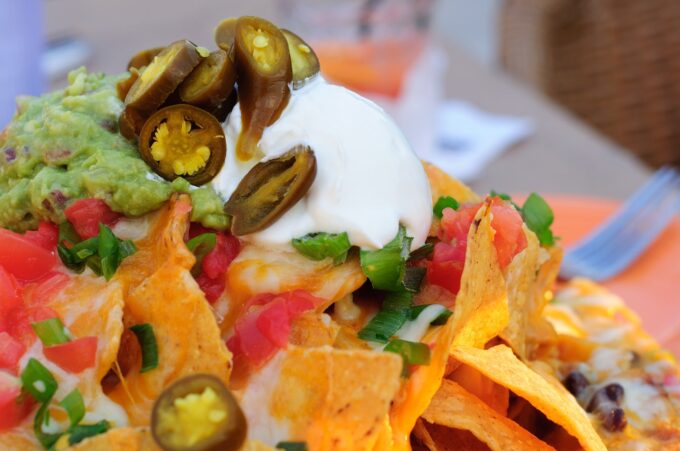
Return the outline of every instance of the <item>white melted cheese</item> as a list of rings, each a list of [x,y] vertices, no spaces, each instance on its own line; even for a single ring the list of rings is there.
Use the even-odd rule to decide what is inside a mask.
[[[408,321],[397,331],[396,336],[403,340],[415,342],[420,342],[432,323],[440,314],[446,310],[445,306],[434,304],[425,308],[418,316],[415,320]]]
[[[239,105],[235,106],[225,127],[227,146],[226,163],[211,184],[224,200],[229,198],[241,180],[256,163],[279,157],[296,145],[308,145],[314,151],[317,163],[317,176],[306,196],[274,223],[262,231],[242,238],[269,247],[290,247],[291,240],[312,232],[348,233],[351,243],[364,249],[379,249],[395,237],[400,223],[405,226],[409,236],[413,237],[412,249],[422,246],[427,236],[432,216],[431,194],[428,180],[423,168],[401,131],[383,110],[372,102],[342,87],[329,84],[320,77],[301,89],[293,91],[288,104],[277,121],[266,129],[258,146],[265,155],[259,160],[240,161],[235,154],[236,143],[242,128],[242,117]]]
[[[622,401],[622,405],[626,412],[629,423],[637,428],[646,429],[658,418],[668,418],[670,414],[668,403],[664,397],[657,388],[640,379],[617,379],[613,381],[620,384],[624,390],[624,396]]]

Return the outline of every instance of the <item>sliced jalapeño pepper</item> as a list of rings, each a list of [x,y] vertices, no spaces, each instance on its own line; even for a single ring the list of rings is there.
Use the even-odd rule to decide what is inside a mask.
[[[214,376],[206,374],[196,374],[177,381],[164,390],[155,403],[152,413],[151,426],[153,437],[161,448],[167,451],[238,451],[245,441],[247,429],[245,417],[235,398],[220,379]]]
[[[274,222],[301,199],[307,192],[315,179],[317,168],[314,152],[307,146],[296,146],[281,157],[259,163],[252,168],[241,181],[225,205],[225,212],[232,216],[232,233],[238,236],[253,233],[263,229]]]
[[[231,17],[222,20],[214,30],[214,38],[215,42],[219,48],[229,53],[231,52],[235,37],[236,29],[237,17]]]
[[[251,159],[259,153],[257,146],[265,128],[274,122],[288,103],[290,92],[288,85],[292,78],[291,62],[287,42],[283,34],[275,25],[261,18],[246,16],[238,18],[235,31],[234,54],[238,77],[239,96],[242,115],[242,130],[237,142],[236,154],[239,159],[245,161]]]
[[[294,33],[288,30],[282,29],[284,35],[288,44],[292,67],[292,82],[294,88],[298,88],[304,85],[310,79],[319,73],[320,69],[319,59],[311,47],[304,40]]]
[[[131,87],[125,99],[125,104],[145,115],[149,115],[159,108],[164,102],[199,63],[201,58],[195,45],[186,40],[180,40],[170,45],[153,58],[152,62],[141,71],[139,77]]]
[[[205,58],[197,66],[178,88],[179,97],[182,102],[197,106],[212,112],[218,108],[229,96],[233,90],[236,79],[236,72],[233,64],[225,51],[220,49],[211,53]]]
[[[165,47],[156,47],[143,50],[134,55],[129,61],[127,67],[128,71],[133,68],[138,69],[148,66],[159,53],[165,49]]]
[[[178,177],[183,177],[192,184],[197,186],[209,182],[221,169],[224,163],[226,154],[226,141],[221,125],[214,116],[202,109],[186,104],[177,104],[162,109],[152,115],[145,123],[139,136],[139,151],[142,158],[157,174],[170,181]]]

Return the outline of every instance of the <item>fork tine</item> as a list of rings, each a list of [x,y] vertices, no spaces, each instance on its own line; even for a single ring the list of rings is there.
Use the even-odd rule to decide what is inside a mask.
[[[655,173],[653,177],[627,201],[621,209],[596,230],[580,241],[566,253],[560,275],[564,277],[571,277],[583,274],[596,280],[603,280],[616,274],[625,268],[641,254],[664,229],[677,213],[680,208],[680,173],[674,169],[664,167]]]
[[[636,215],[641,207],[647,204],[658,195],[659,191],[665,188],[677,175],[676,171],[667,167],[664,167],[655,173],[653,177],[629,199],[625,203],[617,212],[600,226],[583,239],[576,243],[570,250],[574,255],[579,254],[581,250],[588,251],[592,250],[591,246],[610,234],[615,233],[626,225],[632,216]]]
[[[666,181],[663,185],[657,186],[657,189],[647,191],[651,195],[649,199],[642,199],[640,202],[628,204],[632,214],[628,214],[622,219],[617,219],[617,223],[609,222],[612,226],[600,228],[585,245],[574,250],[574,254],[581,258],[590,258],[591,255],[599,255],[608,254],[613,247],[616,252],[619,244],[617,238],[628,230],[635,229],[638,223],[653,220],[659,205],[663,204],[668,196],[675,196],[680,187],[678,184],[680,179],[680,175],[674,174],[672,178]]]

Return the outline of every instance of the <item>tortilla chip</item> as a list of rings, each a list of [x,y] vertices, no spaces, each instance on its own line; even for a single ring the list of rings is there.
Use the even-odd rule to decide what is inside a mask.
[[[428,422],[452,428],[468,430],[492,449],[498,451],[512,449],[551,450],[552,448],[512,421],[490,408],[479,399],[454,382],[445,379],[422,417]]]
[[[372,449],[380,439],[390,435],[386,420],[390,404],[393,400],[401,383],[402,359],[395,354],[374,351],[352,350],[338,350],[327,346],[316,348],[305,348],[290,346],[287,350],[279,352],[262,370],[252,376],[241,397],[241,404],[249,424],[248,433],[249,438],[262,440],[267,443],[276,443],[280,441],[306,441],[311,449],[334,450]]]
[[[329,259],[321,261],[314,261],[297,252],[278,251],[252,244],[242,247],[239,254],[229,267],[227,275],[228,280],[227,287],[229,298],[229,310],[221,326],[223,330],[229,330],[241,312],[241,308],[248,299],[259,293],[280,293],[301,289],[327,301],[316,310],[322,311],[332,303],[357,290],[367,280],[360,266],[358,254],[350,254],[346,262],[337,266]]]
[[[503,416],[507,416],[509,401],[509,390],[493,381],[474,368],[461,364],[446,378],[455,382],[473,395],[480,399],[488,406]]]
[[[512,260],[505,271],[505,281],[507,289],[509,312],[509,321],[507,326],[500,335],[522,359],[526,356],[526,330],[528,322],[529,309],[527,307],[530,302],[529,298],[533,295],[532,286],[536,279],[536,274],[539,267],[539,256],[540,246],[537,236],[523,224],[523,231],[527,240],[527,247]]]
[[[504,345],[499,345],[485,350],[468,347],[454,347],[451,352],[456,359],[476,369],[499,384],[504,386],[529,402],[554,422],[578,439],[585,450],[607,450],[594,429],[586,412],[581,408],[573,397],[559,382],[546,375],[541,376],[532,370],[515,356],[510,348]]]
[[[562,248],[554,246],[548,249],[541,248],[541,259],[545,259],[540,268],[536,280],[531,289],[531,293],[526,307],[528,322],[526,330],[526,357],[533,359],[550,353],[550,349],[554,344],[557,338],[554,329],[543,316],[543,311],[553,296],[553,288],[558,275],[563,254]]]
[[[304,313],[293,321],[290,331],[289,340],[289,344],[305,347],[318,347],[326,345],[333,345],[336,340],[340,327],[326,314],[313,311],[304,312]]]
[[[509,314],[505,282],[498,262],[496,250],[494,246],[494,231],[491,225],[491,212],[488,200],[479,210],[468,234],[468,244],[465,265],[461,281],[461,287],[456,299],[454,314],[452,319],[454,332],[453,346],[469,346],[482,347],[491,339],[497,336],[508,324]]]
[[[438,167],[427,162],[423,161],[423,165],[430,184],[433,205],[441,196],[451,196],[460,203],[475,202],[480,202],[479,196],[467,186],[461,182],[455,179]]]
[[[93,436],[67,449],[71,451],[148,451],[161,450],[154,440],[150,431],[148,428],[136,428],[126,427],[111,429],[105,433]]]
[[[130,370],[124,381],[110,392],[110,397],[124,407],[133,426],[145,426],[149,424],[153,403],[167,385],[184,376],[195,373],[211,373],[227,383],[231,372],[231,355],[221,338],[215,317],[202,292],[189,272],[195,260],[182,239],[188,225],[190,208],[187,197],[183,196],[171,200],[158,217],[156,225],[148,238],[137,243],[139,252],[128,258],[120,268],[116,277],[126,286],[125,309],[126,325],[150,323],[153,327],[158,347],[159,367],[141,374],[138,367]],[[149,275],[137,285],[133,285],[142,271]]]
[[[429,423],[420,418],[412,434],[419,440],[412,444],[414,450],[445,451],[488,451],[490,448],[483,442],[478,439],[471,433],[465,430],[456,429]]]

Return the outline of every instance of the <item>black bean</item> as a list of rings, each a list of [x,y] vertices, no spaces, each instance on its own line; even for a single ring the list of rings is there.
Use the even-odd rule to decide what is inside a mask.
[[[568,391],[576,397],[578,397],[583,390],[589,385],[588,379],[579,371],[571,371],[564,380],[564,384]]]
[[[624,394],[624,388],[620,384],[616,383],[611,383],[604,387],[605,392],[607,396],[607,398],[618,405],[623,398]]]
[[[599,415],[602,422],[603,427],[607,430],[611,432],[615,432],[622,431],[626,427],[627,423],[625,413],[623,409],[619,407],[613,407],[605,411],[601,411]]]

